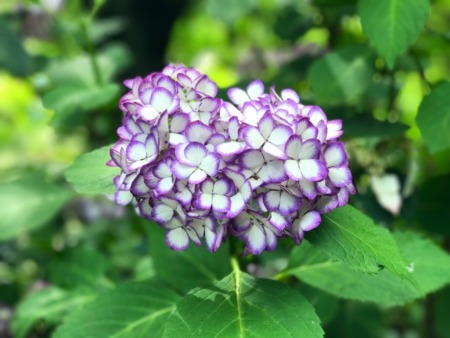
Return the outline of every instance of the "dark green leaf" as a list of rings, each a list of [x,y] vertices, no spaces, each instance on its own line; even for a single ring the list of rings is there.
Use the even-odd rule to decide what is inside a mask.
[[[84,115],[83,114],[88,112],[91,110],[101,107],[115,99],[119,92],[119,86],[116,84],[107,84],[107,85],[96,87],[91,87],[80,85],[74,86],[76,85],[59,86],[47,93],[43,98],[44,105],[49,109],[54,110],[55,114],[51,122],[52,125],[56,127],[71,125],[81,120]]]
[[[388,306],[400,305],[410,302],[442,287],[450,282],[450,256],[430,241],[422,238],[417,234],[411,233],[395,233],[394,237],[404,258],[408,264],[408,269],[417,283],[418,289],[405,280],[398,277],[386,269],[381,269],[375,274],[361,273],[350,268],[341,262],[333,261],[322,252],[314,248],[306,242],[292,252],[288,269],[281,275],[293,275],[308,284],[339,297],[382,304]]]
[[[226,2],[219,0],[207,0],[206,5],[206,9],[209,15],[230,24],[234,23],[238,19],[251,11],[257,4],[256,0],[229,0]]]
[[[95,294],[79,290],[69,292],[56,287],[49,287],[31,294],[24,299],[18,306],[15,313],[12,324],[12,329],[16,338],[26,337],[31,328],[39,321],[43,321],[48,325],[52,325],[61,321],[67,313],[76,309],[95,299]]]
[[[292,252],[290,266],[283,274],[293,275],[313,287],[320,289],[337,297],[363,301],[368,301],[382,304],[386,306],[400,305],[408,302],[420,297],[420,293],[408,282],[396,276],[385,269],[381,270],[376,274],[369,274],[356,271],[350,268],[341,262],[331,260],[327,255],[311,246],[306,242]]]
[[[15,75],[20,76],[25,76],[30,73],[31,67],[31,58],[26,52],[21,43],[20,36],[11,30],[6,23],[0,20],[0,46],[2,46],[0,49],[0,68],[6,68],[10,72]]]
[[[178,303],[176,309],[168,319],[164,333],[164,337],[172,338],[181,337],[287,337],[323,337],[323,332],[320,326],[320,320],[315,313],[313,308],[299,292],[279,282],[254,278],[237,270],[210,288],[192,290],[189,294]]]
[[[344,120],[344,128],[346,137],[356,137],[360,138],[373,137],[389,137],[402,136],[409,128],[408,126],[400,123],[381,122],[376,120],[370,116],[365,115],[363,116],[357,116],[350,118]]]
[[[65,176],[68,182],[72,183],[75,189],[78,193],[90,195],[101,194],[112,194],[116,189],[113,183],[114,177],[120,174],[120,169],[115,167],[110,167],[106,166],[106,163],[110,158],[109,154],[110,146],[106,146],[101,148],[80,156],[70,168],[65,172]]]
[[[0,240],[7,240],[13,238],[23,232],[32,230],[44,224],[52,218],[68,200],[71,196],[71,193],[53,184],[46,182],[41,176],[28,176],[17,180],[0,184]]]
[[[60,259],[53,262],[50,268],[50,279],[53,283],[63,287],[74,288],[79,286],[96,287],[112,287],[113,283],[106,278],[105,274],[109,266],[108,260],[101,254],[95,251],[81,248],[69,252],[62,256]]]
[[[450,82],[446,82],[433,89],[429,95],[425,97],[420,106],[418,114],[416,119],[423,138],[431,153],[436,153],[450,148]]]
[[[160,282],[152,280],[147,282],[131,283],[122,285],[116,289],[100,295],[95,301],[67,317],[64,323],[54,334],[54,338],[102,338],[107,337],[124,338],[149,337],[156,338],[161,337],[164,326],[169,315],[175,308],[175,304],[180,298],[175,292]]]
[[[372,67],[370,63],[370,51],[364,47],[353,46],[329,53],[317,61],[310,67],[309,78],[312,89],[317,100],[324,104],[350,103],[359,99],[371,81],[372,71]]]
[[[389,67],[393,68],[394,63],[398,55],[412,44],[423,27],[428,16],[429,0],[360,0],[358,9],[363,29],[366,34],[381,56],[385,58]]]
[[[176,289],[186,292],[196,287],[203,287],[221,279],[231,271],[230,263],[230,259],[228,251],[228,247],[225,242],[218,251],[214,253],[208,252],[205,246],[199,247],[192,245],[186,250],[182,252],[175,252],[167,247],[164,236],[165,232],[152,222],[147,224],[150,228],[150,250],[153,260],[154,268],[158,276]]]
[[[433,312],[435,316],[434,320],[437,332],[439,335],[439,337],[446,338],[450,338],[450,323],[448,315],[448,307],[450,303],[450,286],[444,289],[438,293],[437,293],[435,298]]]
[[[397,245],[387,230],[374,224],[372,219],[371,219],[350,205],[334,210],[328,214],[322,215],[322,221],[321,225],[309,234],[308,238],[312,245],[320,249],[331,258],[342,262],[357,271],[372,273],[376,273],[380,268],[380,266],[385,267],[396,275],[409,280],[413,280],[399,251]]]
[[[394,238],[398,244],[403,257],[408,264],[408,268],[412,273],[418,284],[420,290],[424,294],[436,291],[450,282],[450,255],[443,250],[430,240],[422,238],[419,234],[408,232],[402,233],[398,232],[394,234]]]

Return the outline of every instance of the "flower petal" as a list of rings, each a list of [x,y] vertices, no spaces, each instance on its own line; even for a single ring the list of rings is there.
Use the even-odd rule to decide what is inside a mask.
[[[217,86],[213,81],[209,80],[207,76],[205,74],[204,76],[200,78],[200,80],[196,83],[195,88],[197,91],[207,96],[214,97],[217,95],[218,90]]]
[[[329,178],[330,180],[335,186],[340,187],[344,187],[351,183],[352,179],[352,175],[348,167],[346,166],[341,166],[343,167],[333,168],[329,168]]]
[[[300,169],[303,176],[307,179],[314,182],[319,181],[326,177],[328,173],[328,171],[325,165],[319,161],[314,159],[306,159],[300,161]]]
[[[338,167],[346,163],[348,159],[344,148],[344,144],[340,142],[331,142],[325,147],[324,154],[324,158],[326,163],[328,167]]]
[[[208,153],[203,159],[199,166],[199,168],[203,170],[207,175],[211,176],[215,176],[217,173],[219,168],[220,162],[220,158],[217,154],[213,153]]]
[[[243,137],[248,146],[254,149],[258,149],[264,144],[265,140],[258,129],[252,126],[249,126],[244,129],[243,133]]]
[[[266,240],[266,236],[264,232],[259,227],[254,225],[247,231],[244,238],[247,246],[247,250],[251,253],[255,255],[257,255],[263,252],[266,246],[267,241]]]
[[[217,212],[227,212],[230,210],[231,202],[229,197],[228,196],[220,195],[214,195],[212,199],[212,209]]]
[[[126,149],[127,158],[132,161],[137,161],[142,159],[146,157],[146,149],[143,143],[136,141],[132,141],[128,146]]]
[[[133,196],[131,192],[127,190],[120,190],[115,193],[115,203],[120,205],[124,206],[131,202],[131,201],[133,198]]]
[[[292,134],[292,129],[289,127],[284,125],[280,125],[273,129],[273,130],[268,139],[269,142],[278,145],[284,145]]]
[[[262,81],[260,80],[254,80],[246,87],[248,95],[252,100],[255,100],[264,93],[264,85]]]
[[[301,215],[300,221],[300,225],[303,231],[309,231],[315,228],[319,225],[321,221],[321,217],[319,212],[312,210],[314,211],[310,211],[302,216]]]
[[[207,178],[207,174],[202,170],[201,169],[197,169],[189,176],[188,181],[191,184],[197,184],[202,182]]]
[[[166,110],[171,104],[173,100],[173,95],[170,91],[165,88],[161,87],[156,87],[158,88],[153,89],[150,99],[150,104],[156,111],[161,113],[162,112]]]
[[[300,101],[300,99],[296,91],[295,91],[291,89],[283,89],[281,92],[281,96],[283,100],[287,100],[290,99],[297,103],[301,102]]]
[[[193,165],[198,166],[201,164],[207,153],[207,151],[204,145],[198,142],[190,142],[184,149],[184,154],[187,160]]]
[[[303,178],[298,161],[296,160],[286,160],[284,163],[284,168],[289,178],[295,181],[299,181]]]
[[[172,250],[179,251],[185,250],[188,247],[189,243],[189,237],[185,230],[181,227],[171,230],[166,233],[166,242],[167,244]]]
[[[232,88],[227,91],[228,96],[232,102],[238,106],[240,106],[245,102],[249,101],[249,98],[246,92],[239,88]]]
[[[174,214],[174,209],[169,206],[165,204],[156,204],[153,209],[151,215],[154,220],[160,223],[166,223],[170,221],[173,218]]]
[[[185,179],[189,177],[196,169],[195,167],[189,166],[188,166],[177,161],[173,161],[171,165],[171,169],[174,174],[174,176],[178,178],[179,179]]]

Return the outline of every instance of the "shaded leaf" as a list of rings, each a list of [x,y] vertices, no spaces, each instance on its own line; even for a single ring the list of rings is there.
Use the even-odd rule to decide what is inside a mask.
[[[223,243],[221,247],[217,252],[213,253],[208,252],[205,246],[199,247],[192,245],[186,250],[181,252],[174,251],[168,248],[165,241],[165,232],[152,222],[147,226],[151,227],[150,232],[150,252],[153,259],[154,268],[159,278],[160,278],[176,289],[186,292],[196,287],[201,287],[209,285],[225,277],[231,270],[229,262],[230,258],[227,243]]]
[[[68,182],[72,183],[73,187],[78,193],[90,195],[101,194],[110,194],[116,191],[113,181],[114,177],[120,174],[120,168],[106,166],[106,162],[110,159],[109,151],[111,147],[110,146],[106,146],[85,154],[77,158],[74,164],[66,170],[65,175]]]
[[[387,269],[382,269],[374,274],[361,273],[350,268],[341,262],[333,261],[322,252],[316,249],[306,242],[292,252],[290,258],[289,267],[281,275],[293,275],[311,286],[330,293],[338,297],[377,303],[387,306],[402,305],[421,297],[442,287],[450,282],[450,256],[429,240],[423,239],[417,234],[409,232],[407,233],[395,233],[394,237],[413,277],[417,283],[418,288],[395,275]]]
[[[393,68],[394,63],[397,56],[411,45],[414,41],[424,25],[428,14],[429,4],[429,0],[359,0],[358,12],[361,18],[361,23],[364,31],[381,56],[385,58],[389,67]]]
[[[0,184],[0,213],[2,217],[0,219],[0,240],[7,240],[13,238],[23,232],[32,230],[44,224],[52,218],[69,199],[72,194],[66,190],[45,181],[41,176],[27,176],[13,181]]]
[[[371,273],[376,273],[380,268],[380,266],[385,267],[396,275],[411,281],[413,280],[410,273],[406,269],[406,264],[403,259],[394,240],[386,229],[375,225],[371,219],[352,206],[348,205],[341,208],[336,209],[328,214],[322,215],[322,222],[320,226],[313,231],[309,233],[308,239],[312,245],[318,248],[328,255],[332,259],[340,261],[356,271]]]
[[[311,286],[319,289],[341,298],[378,303],[388,306],[400,305],[408,302],[420,297],[420,293],[408,282],[396,276],[385,269],[382,270],[377,273],[370,274],[359,272],[350,268],[343,263],[331,260],[327,255],[308,244],[310,243],[302,243],[302,245],[294,250],[291,255],[291,261],[288,269],[282,274],[292,275]]]
[[[226,2],[219,0],[206,0],[206,9],[209,15],[225,22],[231,24],[241,17],[245,15],[258,5],[256,0],[230,0]]]
[[[100,295],[95,301],[67,317],[62,326],[58,328],[53,337],[58,338],[99,338],[110,337],[121,338],[150,337],[154,338],[161,337],[166,320],[180,298],[175,292],[162,283],[154,280],[144,282],[124,284],[113,290]]]
[[[431,153],[436,153],[450,148],[450,86],[450,82],[446,82],[433,89],[430,94],[425,97],[420,106],[416,119],[423,138]]]
[[[21,37],[9,28],[6,22],[0,20],[0,46],[3,46],[0,49],[0,67],[4,67],[11,73],[18,76],[25,76],[30,73],[31,69],[31,59],[23,47],[20,38]]]
[[[113,283],[104,276],[109,266],[109,262],[103,255],[98,252],[91,250],[82,248],[78,248],[63,255],[58,260],[54,261],[50,267],[50,280],[57,285],[70,288],[71,287],[85,286],[90,287],[112,287]]]
[[[317,100],[324,104],[332,104],[352,102],[358,99],[370,83],[372,74],[372,67],[369,62],[370,58],[370,51],[363,47],[355,46],[351,46],[340,50],[331,52],[315,62],[311,67],[308,76],[312,89]]]
[[[299,292],[279,282],[254,278],[240,271],[236,271],[210,288],[193,290],[177,304],[176,309],[168,319],[163,336],[172,338],[181,337],[306,337],[323,337],[323,332],[320,326],[320,320],[315,313],[313,308]]]
[[[50,287],[33,293],[29,295],[22,301],[18,304],[12,323],[12,329],[16,338],[27,337],[27,334],[36,323],[42,321],[48,326],[56,324],[62,320],[66,314],[79,308],[95,299],[95,294],[79,290],[69,292],[56,287]]]
[[[410,128],[407,125],[399,123],[384,122],[378,121],[371,117],[372,116],[363,115],[361,116],[357,116],[350,118],[345,118],[343,119],[345,134],[343,134],[347,137],[356,137],[360,138],[377,137],[390,137],[401,136]]]
[[[91,87],[80,85],[73,85],[59,86],[44,95],[43,100],[45,107],[55,111],[55,115],[51,121],[51,124],[56,127],[72,125],[82,119],[84,113],[88,112],[93,109],[101,107],[115,99],[119,92],[119,86],[116,84],[106,84],[106,85],[95,87]]]

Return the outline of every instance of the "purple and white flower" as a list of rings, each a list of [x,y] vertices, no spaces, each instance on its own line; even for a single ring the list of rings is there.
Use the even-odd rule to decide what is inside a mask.
[[[266,93],[263,81],[257,80],[250,83],[245,90],[234,88],[228,90],[229,102],[216,98],[218,89],[215,83],[197,70],[178,65],[169,65],[160,73],[152,73],[144,78],[138,77],[123,82],[129,90],[120,100],[119,107],[124,113],[122,125],[117,131],[119,139],[110,151],[111,159],[107,164],[121,168],[121,173],[113,180],[116,187],[115,202],[122,205],[132,203],[137,213],[147,219],[152,219],[165,229],[167,245],[174,250],[185,250],[191,241],[196,245],[206,244],[209,251],[216,251],[227,236],[235,236],[245,243],[244,253],[257,255],[266,250],[275,250],[278,238],[291,237],[296,244],[301,244],[305,233],[319,226],[322,214],[346,204],[350,195],[355,193],[344,144],[338,140],[342,133],[342,121],[328,119],[320,107],[303,105],[297,93],[291,89],[284,89],[278,94],[273,87]]]

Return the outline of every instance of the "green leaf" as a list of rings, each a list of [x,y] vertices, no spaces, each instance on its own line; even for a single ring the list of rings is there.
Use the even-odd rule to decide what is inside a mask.
[[[44,224],[52,218],[69,199],[72,194],[66,190],[47,182],[41,176],[28,176],[13,181],[0,184],[0,241],[11,239],[23,232],[30,231]]]
[[[370,137],[389,137],[402,136],[409,128],[409,126],[399,123],[382,122],[376,120],[370,116],[364,115],[345,119],[345,117],[343,121],[345,132],[344,136],[349,137],[367,138]]]
[[[418,234],[411,232],[395,232],[394,238],[398,244],[402,255],[408,264],[408,268],[412,273],[420,288],[423,294],[433,292],[450,283],[450,255],[443,250],[431,241],[423,238]]]
[[[341,298],[378,303],[387,306],[401,305],[420,297],[420,293],[410,283],[405,280],[400,278],[384,269],[375,274],[369,274],[356,271],[352,269],[343,263],[331,260],[327,255],[313,247],[307,241],[291,253],[290,261],[288,269],[281,274],[284,275],[292,275],[309,285]]]
[[[341,208],[336,209],[328,214],[322,215],[322,222],[320,226],[313,231],[309,233],[308,239],[312,245],[318,248],[328,255],[332,259],[340,261],[357,271],[371,273],[375,273],[379,271],[380,267],[385,267],[395,274],[403,278],[413,281],[411,275],[406,268],[406,264],[403,259],[394,240],[386,229],[375,225],[371,219],[352,206],[348,205]]]
[[[450,287],[446,287],[446,288],[442,290],[436,295],[433,308],[434,320],[437,332],[439,337],[446,338],[450,338],[450,322],[448,319],[448,306],[450,303]]]
[[[62,320],[66,314],[79,308],[95,299],[95,294],[89,293],[79,290],[69,292],[56,287],[49,287],[42,290],[32,293],[19,303],[12,321],[12,329],[15,337],[18,338],[26,337],[31,328],[38,322],[44,321],[47,326],[56,324]]]
[[[116,191],[113,181],[114,177],[120,174],[120,168],[107,166],[106,163],[110,158],[109,154],[110,146],[106,146],[80,156],[71,167],[66,170],[65,175],[68,182],[72,183],[73,187],[78,193],[90,195],[101,194],[110,194]]]
[[[109,267],[110,266],[108,260],[100,253],[92,250],[81,248],[79,248],[67,253],[53,262],[50,268],[50,280],[57,285],[69,288],[73,288],[81,286],[94,287],[112,287],[113,283],[106,278],[105,274]]]
[[[3,46],[0,49],[0,68],[5,68],[11,73],[18,76],[25,76],[29,74],[31,70],[31,59],[23,47],[20,38],[20,36],[10,29],[9,25],[5,21],[0,20],[0,46]]]
[[[154,280],[144,282],[124,284],[116,289],[100,295],[96,300],[70,315],[54,334],[53,338],[102,338],[107,337],[122,338],[149,337],[156,338],[161,337],[165,322],[180,298],[175,292],[162,283]]]
[[[317,61],[311,66],[308,77],[313,91],[316,98],[319,102],[324,104],[351,103],[358,100],[370,83],[373,70],[370,64],[370,52],[367,48],[356,46],[350,46],[350,47],[329,53]]]
[[[320,320],[315,313],[313,308],[299,292],[281,283],[269,280],[256,279],[240,271],[236,271],[210,288],[193,290],[177,304],[176,309],[168,319],[164,333],[164,337],[176,338],[195,337],[209,338],[213,337],[323,337],[323,332],[320,326]]]
[[[153,259],[154,268],[159,278],[160,278],[176,289],[186,292],[196,287],[201,287],[209,285],[225,277],[231,270],[229,262],[230,258],[228,248],[225,242],[218,251],[214,253],[208,252],[205,246],[199,247],[192,245],[186,250],[182,252],[177,252],[169,249],[165,241],[165,232],[152,222],[147,226],[151,227],[150,232],[150,252]]]
[[[409,232],[407,233],[395,233],[394,237],[404,258],[408,263],[408,267],[412,276],[417,283],[418,289],[405,280],[398,277],[388,270],[384,269],[372,274],[361,273],[350,268],[341,262],[333,261],[322,252],[316,249],[306,242],[291,252],[289,267],[279,276],[293,275],[311,286],[330,293],[338,297],[362,301],[367,301],[382,304],[386,306],[402,305],[421,297],[442,287],[450,282],[450,256],[430,241],[422,238],[417,234]]]
[[[423,138],[431,153],[436,153],[450,148],[450,94],[450,82],[446,82],[433,89],[429,95],[425,97],[420,106],[416,119]]]
[[[82,85],[73,85],[59,86],[44,95],[43,100],[45,107],[55,111],[55,114],[51,122],[52,125],[56,127],[72,125],[80,121],[84,115],[86,113],[92,110],[103,106],[115,99],[119,92],[119,86],[116,84],[106,84],[106,85],[95,87],[90,87]]]
[[[212,17],[223,21],[229,24],[231,24],[243,16],[244,16],[253,10],[257,5],[257,0],[229,0],[226,2],[219,0],[206,0],[206,10],[208,14]]]
[[[412,44],[423,27],[428,16],[429,4],[429,0],[359,0],[358,12],[361,18],[361,22],[364,32],[375,47],[381,56],[385,58],[389,67],[393,68],[397,56]]]

